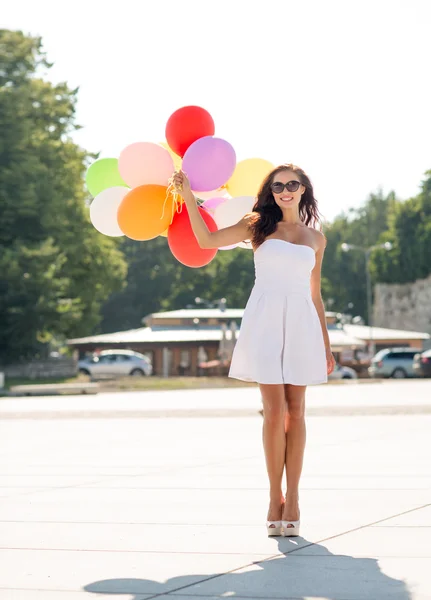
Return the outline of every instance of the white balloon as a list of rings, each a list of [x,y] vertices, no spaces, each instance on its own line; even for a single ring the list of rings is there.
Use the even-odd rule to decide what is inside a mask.
[[[90,219],[94,227],[102,234],[113,237],[119,237],[124,235],[119,227],[117,219],[117,214],[118,208],[123,199],[130,189],[122,186],[115,186],[117,187],[108,188],[99,193],[94,199],[90,206]]]
[[[251,212],[255,202],[255,198],[251,196],[243,196],[239,197],[229,198],[215,208],[213,217],[219,229],[231,226],[235,224],[243,218],[246,214]]]
[[[216,207],[213,213],[213,217],[217,225],[218,229],[228,227],[235,224],[243,218],[246,214],[251,212],[256,201],[255,197],[249,196],[243,196],[239,197],[229,198],[226,201]],[[247,241],[238,243],[237,247],[248,249],[252,249],[251,244]]]
[[[209,191],[203,191],[201,192],[192,190],[193,194],[197,197],[203,200],[205,200],[217,197],[224,197],[228,198],[230,196],[225,188],[218,188],[220,189]]]

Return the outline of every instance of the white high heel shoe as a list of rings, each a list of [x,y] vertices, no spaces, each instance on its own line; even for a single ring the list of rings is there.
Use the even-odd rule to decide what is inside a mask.
[[[292,537],[299,536],[300,526],[300,520],[294,521],[284,521],[283,519],[282,524],[283,537]]]
[[[266,523],[267,530],[268,536],[282,536],[282,522],[281,520],[271,521],[267,520]],[[281,508],[280,509],[282,514],[284,507],[284,500],[281,504]]]
[[[283,521],[280,520],[276,521],[267,521],[266,524],[268,536],[281,536],[282,534],[282,522]]]

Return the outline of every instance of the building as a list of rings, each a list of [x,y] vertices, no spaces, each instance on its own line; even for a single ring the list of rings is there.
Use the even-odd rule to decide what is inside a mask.
[[[154,375],[163,376],[188,375],[227,375],[231,356],[238,335],[244,309],[222,308],[184,309],[150,314],[143,319],[144,327],[135,329],[68,340],[68,344],[79,351],[80,355],[109,348],[126,348],[146,354],[152,359]],[[329,312],[326,315],[331,346],[337,360],[343,364],[364,364],[369,361],[366,351],[367,346],[372,342],[376,349],[392,346],[408,346],[422,349],[424,340],[431,338],[427,333],[410,332],[349,324],[341,326],[337,322],[337,314]]]
[[[136,329],[69,340],[68,344],[78,350],[80,355],[108,348],[126,348],[146,354],[152,359],[154,375],[165,376],[211,374],[225,374],[228,367],[228,360],[238,335],[238,331],[244,309],[211,308],[209,309],[184,309],[150,314],[143,319],[145,327]],[[223,362],[223,352],[227,355]]]

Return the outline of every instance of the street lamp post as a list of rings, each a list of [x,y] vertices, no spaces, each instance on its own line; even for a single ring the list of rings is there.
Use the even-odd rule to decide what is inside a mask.
[[[369,247],[363,247],[346,243],[341,243],[341,249],[345,252],[352,250],[358,250],[364,253],[365,263],[366,284],[367,306],[369,333],[369,349],[370,355],[374,355],[373,332],[373,321],[372,298],[372,290],[370,270],[370,256],[373,251],[378,248],[382,248],[388,251],[392,249],[392,242],[384,242],[386,243],[374,245]]]

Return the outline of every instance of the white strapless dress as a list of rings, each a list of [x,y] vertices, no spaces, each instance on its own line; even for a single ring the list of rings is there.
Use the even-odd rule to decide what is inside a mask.
[[[237,342],[233,353],[229,377],[266,384],[280,384],[309,385],[327,382],[327,372],[326,357],[322,329],[317,312],[311,297],[310,278],[315,262],[315,252],[311,247],[292,243],[279,239],[272,238],[264,241],[254,253],[255,271],[255,283],[245,309]]]

